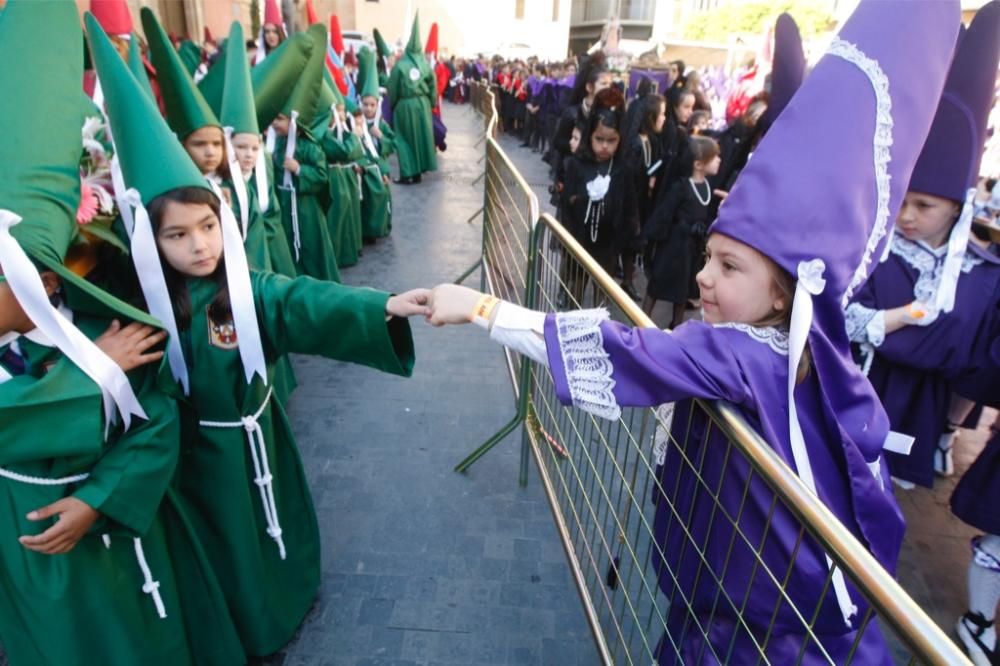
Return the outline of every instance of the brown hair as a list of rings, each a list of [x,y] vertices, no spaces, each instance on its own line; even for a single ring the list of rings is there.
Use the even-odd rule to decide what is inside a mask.
[[[718,144],[714,139],[704,136],[696,135],[690,137],[689,141],[691,152],[691,158],[693,162],[701,162],[704,164],[710,161],[720,154],[720,149]]]
[[[790,273],[781,267],[771,259],[761,253],[767,264],[772,277],[772,290],[777,292],[785,303],[784,309],[774,309],[763,319],[752,325],[759,327],[776,327],[787,331],[790,326],[793,300],[796,287],[796,282]],[[796,374],[796,384],[801,383],[808,377],[811,367],[811,354],[807,342],[799,362]]]

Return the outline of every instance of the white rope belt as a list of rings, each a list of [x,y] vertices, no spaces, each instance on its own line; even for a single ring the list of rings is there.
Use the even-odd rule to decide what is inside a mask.
[[[160,583],[154,579],[146,559],[141,538],[133,538],[136,559],[143,576],[142,591],[152,597],[159,618],[164,620],[167,616],[165,606],[159,591]],[[56,479],[50,479],[20,474],[0,467],[0,477],[6,478],[13,481],[31,485],[50,486],[63,485],[80,482],[89,478],[89,473],[85,473]],[[108,535],[103,535],[105,547],[110,548],[110,539]]]
[[[273,481],[268,460],[263,431],[258,421],[271,399],[273,390],[269,389],[259,409],[251,416],[245,416],[235,422],[199,421],[201,427],[226,429],[243,428],[246,433],[253,463],[255,476],[254,481],[259,490],[267,526],[266,532],[277,543],[281,559],[286,559],[286,552],[278,517],[273,489]]]

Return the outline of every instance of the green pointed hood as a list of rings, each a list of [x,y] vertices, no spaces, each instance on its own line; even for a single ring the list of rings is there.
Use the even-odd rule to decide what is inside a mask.
[[[202,49],[197,44],[190,40],[183,40],[180,44],[177,50],[180,59],[189,75],[193,77],[202,60]]]
[[[217,116],[221,116],[222,100],[225,85],[226,55],[227,49],[223,48],[205,75],[197,84],[198,89],[211,109]]]
[[[265,59],[251,70],[251,77],[258,124],[260,128],[268,127],[282,110],[289,96],[289,92],[299,78],[310,59],[314,46],[313,38],[304,33],[298,33],[283,42]],[[322,51],[325,55],[325,44]]]
[[[392,51],[377,28],[373,30],[373,35],[376,46],[378,56],[386,58],[391,57]]]
[[[143,61],[137,37],[133,34],[129,42],[128,63],[128,67],[143,89],[150,96],[151,100],[155,98],[146,70],[145,64]]]
[[[419,11],[415,14],[411,29],[411,33],[409,41],[406,47],[406,52],[414,54],[423,55],[424,51],[423,45],[420,34],[419,23]]]
[[[306,34],[312,41],[313,47],[308,60],[288,98],[282,106],[281,113],[290,116],[293,111],[297,111],[299,115],[298,124],[303,127],[311,127],[317,115],[323,82],[323,70],[326,69],[325,63],[327,36],[327,28],[321,24],[314,24],[307,29]]]
[[[325,78],[321,87],[320,95],[316,115],[310,127],[310,133],[315,137],[321,137],[329,126],[331,119],[331,108],[334,103],[343,104],[343,99],[335,85],[331,86],[329,82]]]
[[[224,93],[222,99],[220,118],[224,127],[232,127],[234,134],[245,133],[260,135],[260,130],[257,121],[249,63],[246,56],[242,25],[237,21],[233,21],[225,51],[226,56]]]
[[[152,63],[156,70],[157,78],[163,97],[168,123],[182,141],[194,131],[207,126],[222,127],[221,123],[198,90],[181,58],[171,44],[167,35],[150,9],[144,7],[141,11],[141,19],[148,44]]]
[[[209,189],[207,183],[174,134],[163,119],[154,101],[143,93],[141,87],[128,70],[97,21],[88,13],[84,18],[91,46],[93,59],[104,90],[106,108],[126,186],[137,189],[146,205],[154,198],[172,189],[191,186]]]
[[[0,12],[0,62],[21,62],[25,53],[33,54],[21,67],[0,67],[0,117],[10,131],[0,145],[0,208],[13,212],[23,219],[9,231],[28,256],[60,276],[72,306],[99,316],[124,317],[156,325],[154,321],[76,274],[64,263],[67,252],[74,243],[81,241],[76,215],[80,199],[81,128],[86,117],[95,109],[80,87],[84,60],[78,10],[71,0],[47,3],[45,12],[38,11],[36,4],[27,0],[9,0],[4,11]],[[51,40],[45,49],[36,49],[40,34]],[[115,57],[122,61],[110,43]]]
[[[378,75],[376,61],[376,53],[363,46],[358,56],[359,63],[358,78],[357,76],[358,83],[359,97],[363,98],[367,96],[378,98],[380,94]]]

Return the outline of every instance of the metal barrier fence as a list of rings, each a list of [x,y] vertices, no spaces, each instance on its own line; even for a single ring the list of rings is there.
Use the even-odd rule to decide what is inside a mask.
[[[463,471],[523,423],[521,483],[526,483],[528,458],[535,461],[601,659],[605,664],[696,663],[866,663],[866,647],[885,638],[897,663],[968,664],[966,657],[732,407],[692,400],[654,409],[625,409],[617,421],[603,420],[558,402],[549,372],[506,350],[517,408],[514,419],[455,469]],[[482,269],[484,289],[502,298],[539,310],[554,311],[601,306],[608,308],[613,319],[635,326],[652,327],[651,321],[558,222],[546,214],[536,219],[537,202],[504,151],[488,136]],[[851,599],[860,609],[849,635],[831,590],[838,569],[851,584]]]

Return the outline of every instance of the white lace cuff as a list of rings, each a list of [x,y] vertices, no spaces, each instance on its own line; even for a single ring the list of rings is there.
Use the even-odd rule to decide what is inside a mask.
[[[883,310],[875,310],[853,302],[846,309],[845,316],[847,331],[851,341],[860,344],[867,344],[877,348],[884,342],[886,333],[885,320],[885,314]]]
[[[601,323],[609,318],[608,310],[602,309],[582,310],[556,314],[555,321],[562,363],[573,405],[597,416],[614,420],[620,418],[621,410],[613,392],[615,382],[612,377],[613,367],[604,345]]]
[[[544,336],[545,313],[530,310],[505,301],[499,304],[490,333],[491,339],[521,354],[546,367],[549,366],[547,351]]]

